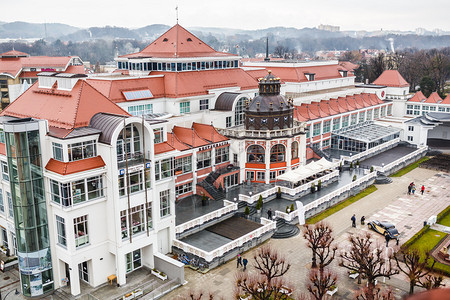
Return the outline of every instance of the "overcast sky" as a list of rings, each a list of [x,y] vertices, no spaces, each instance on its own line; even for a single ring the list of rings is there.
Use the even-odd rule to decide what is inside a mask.
[[[447,15],[450,10],[450,0],[374,0],[370,1],[358,0],[269,0],[229,0],[225,1],[211,0],[121,0],[23,0],[19,1],[1,0],[1,8],[0,22],[22,21],[38,23],[64,23],[79,27],[104,26],[108,25],[135,28],[157,23],[171,25],[176,23],[175,6],[179,6],[179,23],[185,27],[223,27],[245,29],[257,29],[278,26],[302,28],[307,27],[316,27],[320,24],[328,24],[340,26],[342,30],[410,30],[421,27],[431,30],[437,28],[450,31],[450,20]]]

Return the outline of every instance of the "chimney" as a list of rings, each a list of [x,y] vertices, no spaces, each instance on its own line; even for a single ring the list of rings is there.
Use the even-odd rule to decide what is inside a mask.
[[[268,38],[267,36],[266,38],[266,56],[264,60],[265,61],[270,61],[269,54]]]

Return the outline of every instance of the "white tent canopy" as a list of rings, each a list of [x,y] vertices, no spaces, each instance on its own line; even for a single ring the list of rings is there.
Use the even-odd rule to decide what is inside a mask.
[[[291,170],[281,175],[277,176],[277,180],[288,181],[294,183],[296,183],[311,176],[324,171],[330,169],[334,168],[334,163],[328,161],[324,158],[322,158],[318,161],[313,162],[303,167],[300,167],[294,170]]]

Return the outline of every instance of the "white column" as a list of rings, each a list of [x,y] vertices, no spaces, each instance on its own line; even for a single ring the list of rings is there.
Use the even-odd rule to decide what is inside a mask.
[[[80,280],[79,276],[78,265],[74,264],[70,264],[69,266],[70,282],[69,282],[71,289],[71,294],[75,296],[75,295],[79,295],[81,293],[80,284]]]
[[[292,151],[292,143],[294,140],[295,139],[291,138],[287,140],[286,155],[285,154],[286,160],[286,171],[291,169]]]
[[[126,284],[126,269],[125,254],[124,254],[120,251],[118,251],[117,254],[117,259],[116,257],[117,264],[116,268],[117,272],[116,277],[117,275],[117,283],[122,286]]]
[[[270,176],[270,141],[266,141],[265,154],[265,166],[266,172],[265,183],[268,184],[270,179],[269,180]]]

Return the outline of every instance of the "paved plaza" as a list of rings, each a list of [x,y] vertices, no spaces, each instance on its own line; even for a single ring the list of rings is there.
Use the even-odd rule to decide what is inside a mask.
[[[401,177],[393,178],[393,183],[385,185],[377,185],[378,190],[364,198],[327,218],[325,221],[332,225],[336,235],[336,241],[341,249],[346,247],[348,235],[368,231],[367,226],[361,226],[358,221],[357,228],[352,228],[350,219],[354,212],[359,219],[364,214],[367,220],[377,219],[390,221],[396,224],[401,235],[400,243],[404,242],[422,228],[424,220],[444,209],[449,204],[450,190],[450,178],[447,174],[439,173],[435,171],[418,168]],[[235,261],[231,261],[205,274],[201,274],[186,268],[185,278],[188,283],[169,294],[162,299],[183,299],[190,290],[210,292],[225,299],[232,299],[235,277],[237,270]],[[282,253],[292,265],[285,278],[299,293],[307,293],[305,285],[310,264],[310,251],[306,246],[302,234],[291,238],[278,240],[272,239],[265,243]],[[348,277],[346,269],[336,266],[336,260],[333,269],[339,276],[338,283],[339,290],[332,299],[353,299],[353,290],[360,288],[355,281]],[[398,299],[407,293],[409,285],[405,277],[400,274],[385,282],[392,287]],[[419,189],[423,183],[426,188],[425,194],[407,195],[407,188],[410,182],[414,182]],[[248,258],[251,265],[256,248],[242,255]],[[384,244],[384,237],[373,232],[373,237],[381,244]],[[395,248],[395,243],[391,242],[391,249]],[[255,271],[250,267],[249,272]]]

